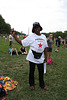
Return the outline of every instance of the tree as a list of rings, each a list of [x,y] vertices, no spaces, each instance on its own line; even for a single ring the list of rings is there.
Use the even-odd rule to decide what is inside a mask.
[[[67,31],[64,31],[64,35],[63,33],[65,39],[67,39]]]
[[[0,33],[3,34],[9,34],[11,30],[11,28],[10,24],[6,23],[2,16],[0,14]]]

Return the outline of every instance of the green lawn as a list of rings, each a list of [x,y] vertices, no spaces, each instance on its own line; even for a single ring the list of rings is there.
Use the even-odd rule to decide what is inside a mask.
[[[51,56],[53,60],[53,62],[57,64],[58,65],[47,65],[47,72],[48,73],[44,74],[44,78],[46,85],[49,89],[49,91],[46,91],[39,88],[39,84],[38,73],[37,67],[36,66],[35,75],[35,90],[33,91],[32,92],[29,88],[28,80],[29,74],[29,65],[27,60],[26,59],[26,55],[22,55],[18,56],[15,55],[11,56],[8,54],[9,42],[10,41],[5,42],[5,39],[0,37],[0,76],[5,75],[3,76],[7,76],[18,82],[18,84],[15,90],[11,91],[8,92],[7,99],[5,100],[67,100],[67,49],[61,47],[59,53],[57,53],[54,51],[56,48],[55,44],[54,43],[53,49],[52,56]],[[16,47],[18,51],[20,46],[17,42],[15,42],[15,46],[13,47]],[[29,49],[29,47],[27,47],[27,52]]]

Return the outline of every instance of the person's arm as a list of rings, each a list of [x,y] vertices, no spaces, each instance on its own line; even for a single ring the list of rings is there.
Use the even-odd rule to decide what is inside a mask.
[[[47,39],[47,43],[49,43],[49,39]],[[50,46],[46,47],[49,48],[49,47]]]
[[[25,49],[26,54],[27,52],[26,47]]]
[[[13,33],[12,31],[12,35],[17,42],[21,45],[22,45],[21,40],[18,38],[17,37],[15,34],[15,30]]]
[[[23,47],[20,47],[19,51],[22,53],[21,48]]]
[[[44,62],[47,62],[47,46],[44,50],[45,59]]]
[[[47,41],[48,43],[48,38]]]

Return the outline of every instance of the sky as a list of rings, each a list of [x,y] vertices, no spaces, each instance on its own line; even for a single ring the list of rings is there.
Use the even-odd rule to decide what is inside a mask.
[[[33,23],[35,22],[39,22],[43,29],[42,32],[47,32],[45,33],[52,32],[60,31],[65,32],[63,31],[67,30],[67,0],[0,0],[0,13],[5,20],[5,22],[10,24],[11,26],[11,28],[13,28],[17,31],[21,32],[21,31],[26,34],[31,34],[32,32]]]

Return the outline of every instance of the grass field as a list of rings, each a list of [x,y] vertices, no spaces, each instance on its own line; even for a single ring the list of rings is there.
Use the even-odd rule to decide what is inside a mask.
[[[10,41],[5,42],[5,39],[0,37],[0,76],[5,75],[3,76],[7,76],[18,82],[18,84],[15,90],[11,91],[8,92],[7,99],[5,100],[67,100],[67,49],[61,47],[59,53],[57,53],[54,51],[56,48],[55,44],[54,43],[53,50],[51,58],[54,60],[52,61],[58,65],[47,65],[47,72],[48,73],[44,74],[44,78],[46,85],[49,89],[49,91],[42,90],[39,88],[39,84],[38,73],[37,67],[36,66],[35,75],[35,90],[33,91],[32,92],[29,88],[28,80],[29,74],[29,65],[27,60],[26,59],[26,55],[22,55],[18,56],[15,55],[11,56],[8,54],[9,42]],[[17,42],[15,42],[15,46],[13,47],[16,47],[18,51],[20,46]],[[27,47],[27,52],[29,49],[29,47]]]

